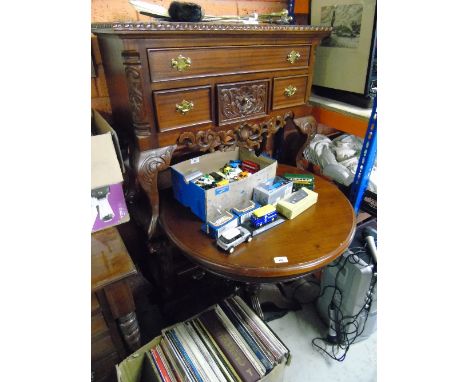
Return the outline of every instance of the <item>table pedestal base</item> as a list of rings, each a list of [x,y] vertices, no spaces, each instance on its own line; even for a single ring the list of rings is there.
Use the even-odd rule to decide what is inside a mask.
[[[250,303],[250,305],[260,318],[265,319],[265,315],[261,305],[261,301],[271,303],[281,311],[296,310],[301,308],[297,301],[290,299],[285,295],[279,285],[275,284],[247,283],[244,286],[244,290],[246,294],[246,298]],[[273,312],[278,312],[275,308]]]

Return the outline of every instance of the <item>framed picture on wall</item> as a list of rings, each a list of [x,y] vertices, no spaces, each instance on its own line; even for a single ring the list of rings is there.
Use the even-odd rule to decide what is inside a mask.
[[[333,98],[340,99],[365,107],[370,101],[370,94],[371,88],[376,87],[377,74],[376,63],[376,0],[311,0],[311,25],[333,26],[333,30],[331,36],[323,40],[321,45],[317,47],[313,87],[315,93]],[[352,102],[355,98],[357,102]]]

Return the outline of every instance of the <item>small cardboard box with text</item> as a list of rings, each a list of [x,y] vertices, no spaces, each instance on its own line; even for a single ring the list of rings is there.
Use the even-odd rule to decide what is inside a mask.
[[[109,227],[128,222],[130,219],[124,196],[122,185],[123,179],[122,174],[123,164],[118,145],[118,141],[115,132],[99,113],[94,110],[92,112],[93,120],[92,122],[96,135],[91,136],[91,214],[92,232],[98,231]]]

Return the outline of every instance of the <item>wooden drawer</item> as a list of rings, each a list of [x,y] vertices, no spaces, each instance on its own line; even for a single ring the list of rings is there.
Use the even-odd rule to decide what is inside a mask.
[[[307,91],[307,84],[308,76],[292,76],[290,77],[283,77],[274,79],[273,91],[273,104],[272,108],[273,110],[286,107],[301,105],[305,103],[305,98]]]
[[[98,339],[91,341],[91,358],[92,362],[96,362],[96,361],[109,355],[116,352],[116,349],[110,335],[106,335]]]
[[[161,91],[153,92],[153,97],[158,125],[160,132],[204,123],[208,123],[212,121],[211,112],[211,86],[201,86],[203,87],[188,88],[173,90]]]
[[[307,68],[309,64],[309,58],[310,46],[306,45],[288,46],[289,45],[275,46],[261,46],[239,47],[233,46],[209,48],[211,47],[182,49],[148,49],[148,56],[150,76],[152,82],[168,81],[185,78],[202,77],[214,75],[222,75],[238,73],[245,73],[287,69]],[[179,70],[171,65],[178,62],[183,64],[184,58],[190,60],[190,66]],[[300,54],[295,59],[294,52]]]
[[[218,114],[218,125],[256,118],[264,116],[268,114],[270,80],[262,80],[258,81],[251,81],[234,83],[222,84],[216,86],[217,90]]]
[[[94,314],[91,318],[91,328],[92,334],[91,332],[92,339],[100,336],[104,333],[107,333],[109,329],[108,328],[104,318],[102,314],[100,313],[96,313],[98,314]]]

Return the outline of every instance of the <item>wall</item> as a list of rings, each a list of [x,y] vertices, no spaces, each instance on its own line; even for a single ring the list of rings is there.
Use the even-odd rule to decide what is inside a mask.
[[[214,15],[243,15],[255,12],[260,13],[267,13],[281,10],[287,7],[287,0],[191,0],[201,6],[204,10],[205,14]],[[150,17],[139,14],[127,0],[91,0],[91,22],[124,21],[151,21]],[[94,61],[96,77],[91,79],[91,86],[92,108],[100,111],[106,114],[111,112],[110,103],[107,86],[96,37],[92,36],[91,40],[92,46],[92,54]],[[173,0],[143,0],[167,7]]]

